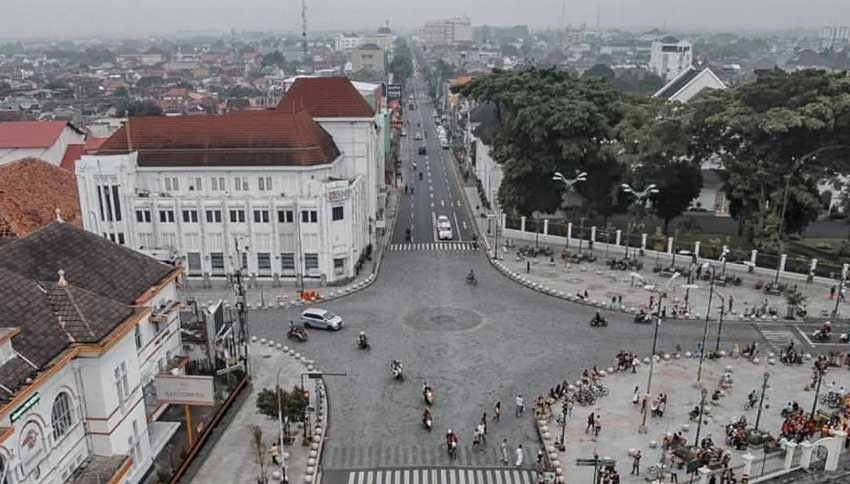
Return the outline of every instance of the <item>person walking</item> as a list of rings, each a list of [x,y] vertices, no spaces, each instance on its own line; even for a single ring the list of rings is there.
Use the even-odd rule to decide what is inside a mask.
[[[473,440],[472,444],[473,450],[479,449],[478,448],[480,444],[480,433],[478,427],[476,427],[473,434]]]
[[[632,401],[633,405],[637,405],[639,401],[640,397],[639,393],[639,386],[635,386],[633,393]]]
[[[479,425],[484,428],[482,429],[485,435],[487,432],[487,415],[485,411],[483,414]]]
[[[830,287],[829,296],[829,300],[833,300],[835,296],[836,290],[836,286],[834,285]]]
[[[597,415],[595,416],[594,427],[594,437],[598,438],[599,434],[601,430],[601,416]]]
[[[505,466],[509,464],[509,460],[508,445],[506,437],[502,442],[501,441],[500,447],[502,462]]]
[[[494,409],[494,413],[493,420],[498,422],[500,419],[502,411],[502,406],[500,400],[495,403]]]
[[[280,464],[279,457],[280,453],[279,451],[279,447],[276,443],[271,446],[271,447],[269,452],[271,456],[272,461],[274,465],[278,465]]]
[[[733,308],[733,302],[734,300],[733,295],[730,294],[728,298],[728,311],[731,315]]]
[[[523,398],[521,394],[518,394],[516,398],[516,417],[520,417],[523,415],[525,407]]]
[[[527,261],[527,268],[526,266],[527,273],[530,273],[530,269],[531,265],[530,261]]]
[[[479,436],[479,439],[482,445],[486,445],[486,425],[482,422],[477,425],[476,430]]]
[[[585,432],[586,434],[588,433],[595,428],[595,415],[592,411],[591,413],[587,418],[587,424]]]
[[[515,451],[515,466],[519,468],[522,464],[524,455],[523,453],[523,449],[521,444],[519,444]]]
[[[635,354],[631,362],[631,367],[633,375],[634,374],[636,374],[636,369],[640,362],[638,358],[637,354]]]
[[[633,462],[632,469],[630,473],[630,475],[639,475],[639,470],[640,460],[642,456],[641,451],[637,449],[633,456]]]

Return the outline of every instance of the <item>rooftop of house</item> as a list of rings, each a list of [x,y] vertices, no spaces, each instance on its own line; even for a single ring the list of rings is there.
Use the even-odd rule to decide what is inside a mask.
[[[23,237],[56,220],[56,208],[60,210],[60,215],[66,222],[78,227],[82,224],[76,179],[73,173],[44,161],[36,159],[24,159],[0,166],[0,238]]]
[[[680,75],[670,81],[657,92],[652,96],[663,99],[669,99],[699,75],[702,72],[692,66],[680,74]]]
[[[369,104],[346,77],[300,77],[295,80],[278,105],[275,111],[292,113],[305,110],[316,118],[373,118],[375,113]]]
[[[11,121],[7,122],[0,122],[0,149],[47,148],[53,145],[66,127],[69,127],[82,134],[82,131],[65,121]]]
[[[138,152],[138,165],[146,167],[173,166],[314,166],[331,163],[339,157],[340,153],[331,136],[305,112],[291,113],[271,111],[257,111],[212,115],[166,117],[160,116],[131,118],[96,150],[97,155]]]

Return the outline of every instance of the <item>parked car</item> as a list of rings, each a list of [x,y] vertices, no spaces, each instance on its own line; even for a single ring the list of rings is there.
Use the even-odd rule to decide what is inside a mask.
[[[451,224],[447,216],[441,215],[437,218],[438,240],[452,240],[453,236]]]
[[[310,308],[305,310],[301,314],[301,320],[305,328],[317,328],[329,330],[341,330],[344,324],[341,317],[327,310],[319,308]]]

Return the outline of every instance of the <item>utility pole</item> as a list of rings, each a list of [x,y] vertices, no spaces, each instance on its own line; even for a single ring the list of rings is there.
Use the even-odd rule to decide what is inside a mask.
[[[244,285],[242,280],[243,262],[242,254],[239,250],[239,237],[234,235],[234,246],[237,261],[234,265],[234,276],[235,280],[234,287],[237,298],[236,306],[242,339],[243,355],[245,359],[245,364],[246,374],[250,377],[251,374],[249,365],[248,346],[250,339],[248,327],[246,296]]]
[[[306,0],[302,0],[301,12],[302,28],[302,61],[306,64],[308,61],[308,54],[307,31],[307,11]]]

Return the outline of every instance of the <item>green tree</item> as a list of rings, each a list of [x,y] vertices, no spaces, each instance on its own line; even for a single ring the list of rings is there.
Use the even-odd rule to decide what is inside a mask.
[[[289,392],[279,387],[281,403],[281,412],[283,417],[289,417],[290,420],[298,422],[302,421],[308,403],[300,387],[296,386]],[[270,388],[265,388],[259,392],[257,396],[256,405],[258,412],[270,418],[278,419],[278,399],[274,389]]]
[[[367,68],[353,73],[348,77],[353,81],[372,82],[383,82],[386,78],[385,74]]]
[[[614,84],[613,83],[616,78],[616,74],[614,70],[609,66],[605,64],[597,63],[589,69],[583,73],[583,76],[588,77],[596,77],[605,80],[610,83]]]
[[[273,66],[283,68],[286,63],[286,59],[280,51],[276,50],[262,57],[261,66]]]
[[[550,213],[559,208],[563,187],[551,181],[553,172],[573,173],[577,170],[589,171],[589,182],[577,185],[578,190],[598,212],[607,215],[617,206],[614,187],[622,173],[622,165],[618,163],[609,146],[614,127],[621,118],[620,97],[606,82],[593,77],[581,78],[573,74],[553,69],[530,69],[513,71],[496,71],[491,75],[479,78],[454,89],[458,93],[482,103],[491,103],[495,109],[498,129],[493,141],[493,158],[503,166],[504,176],[498,195],[502,206],[519,214],[530,215],[536,212]]]
[[[413,75],[413,65],[412,54],[409,46],[404,38],[398,37],[394,44],[393,53],[393,57],[388,67],[388,71],[392,74],[394,83],[402,84]]]
[[[727,195],[733,215],[739,221],[739,232],[764,245],[774,245],[772,236],[767,235],[769,215],[775,219],[775,229],[782,227],[784,232],[803,230],[816,214],[819,204],[816,190],[808,179],[820,179],[831,173],[850,173],[847,164],[850,142],[850,80],[843,74],[811,70],[789,73],[779,70],[758,71],[755,81],[730,90],[709,92],[694,101],[691,150],[698,160],[714,158],[723,163]],[[783,222],[778,222],[783,209],[786,175],[790,175],[789,200]]]
[[[149,100],[133,101],[123,101],[116,106],[116,116],[121,117],[157,116],[162,115],[163,111],[155,101],[147,99]]]

